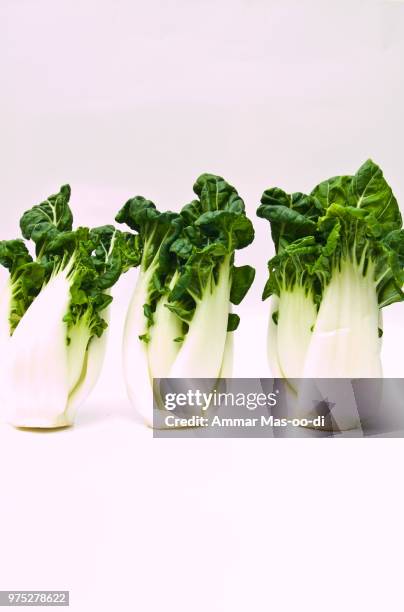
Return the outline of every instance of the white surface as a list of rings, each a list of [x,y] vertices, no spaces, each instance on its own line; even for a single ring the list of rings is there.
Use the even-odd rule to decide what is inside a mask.
[[[403,155],[404,60],[404,4],[374,0],[191,0],[115,0],[3,0],[0,4],[0,72],[2,80],[0,127],[0,239],[17,235],[20,212],[69,181],[72,186],[76,224],[104,224],[128,197],[137,193],[153,198],[159,206],[177,209],[192,197],[192,182],[203,171],[219,172],[236,185],[253,216],[262,191],[273,183],[290,190],[306,190],[328,175],[353,172],[370,155],[381,165],[399,200],[404,201]],[[221,612],[268,611],[402,610],[401,577],[403,499],[401,489],[403,454],[402,440],[348,440],[315,442],[311,440],[156,440],[136,424],[124,392],[120,364],[120,332],[136,271],[129,273],[118,286],[107,360],[99,385],[79,414],[76,428],[46,435],[0,427],[0,589],[70,589],[73,612],[185,610]],[[266,306],[259,301],[271,252],[267,223],[256,219],[257,240],[239,256],[239,262],[257,265],[257,282],[240,308],[241,325],[237,335],[235,375],[252,376],[266,375]],[[401,375],[404,328],[401,304],[390,308],[384,318],[384,358],[386,375]]]

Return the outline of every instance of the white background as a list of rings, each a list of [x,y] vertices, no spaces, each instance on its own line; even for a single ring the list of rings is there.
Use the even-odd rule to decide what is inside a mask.
[[[404,4],[396,1],[148,0],[2,0],[0,7],[0,239],[17,236],[20,213],[69,181],[76,224],[107,224],[126,199],[139,193],[153,199],[160,207],[177,209],[192,198],[192,184],[201,171],[219,173],[236,185],[253,217],[262,191],[272,184],[303,192],[331,174],[353,173],[368,156],[381,165],[398,198],[404,203],[403,145],[404,139]],[[126,396],[120,369],[120,339],[125,311],[137,274],[132,270],[116,287],[108,354],[102,378],[71,430],[39,434],[0,426],[0,589],[70,589],[73,611],[268,611],[402,610],[403,495],[401,482],[404,453],[401,440],[153,440],[149,431],[137,425]],[[265,349],[267,305],[259,300],[272,250],[266,221],[255,220],[257,239],[238,259],[257,266],[257,280],[239,311],[242,322],[237,333],[235,375],[267,376]],[[404,313],[402,305],[395,305],[385,314],[384,359],[385,375],[403,375]]]

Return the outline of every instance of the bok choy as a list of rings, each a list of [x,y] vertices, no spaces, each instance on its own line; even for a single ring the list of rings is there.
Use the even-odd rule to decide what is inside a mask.
[[[255,270],[247,265],[239,267],[235,266],[235,251],[249,245],[254,237],[253,225],[246,215],[244,203],[234,188],[221,177],[205,174],[197,179],[193,189],[197,198],[183,207],[180,213],[159,212],[152,202],[139,196],[128,201],[115,217],[118,222],[125,223],[138,233],[142,246],[142,255],[138,280],[127,315],[123,346],[125,375],[129,396],[145,420],[151,425],[152,403],[151,387],[153,378],[218,378],[229,373],[231,358],[231,337],[239,322],[239,316],[232,312],[232,304],[238,305],[242,301],[253,281]]]
[[[83,227],[72,230],[73,218],[69,205],[70,187],[64,184],[59,192],[24,213],[20,221],[23,239],[0,241],[0,263],[9,270],[9,278],[0,297],[1,330],[0,339],[0,353],[2,372],[2,401],[8,421],[19,427],[54,428],[72,424],[77,408],[90,392],[98,377],[103,360],[108,322],[108,308],[112,300],[110,289],[124,271],[139,263],[138,237],[118,231],[110,225],[90,229]],[[26,240],[35,245],[35,255],[31,255]]]
[[[308,196],[301,193],[288,194],[277,188],[268,189],[263,195],[257,215],[270,221],[276,254],[269,262],[269,277],[264,290],[263,299],[272,295],[273,303],[268,338],[268,354],[273,370],[286,378],[376,378],[382,376],[380,353],[381,320],[379,311],[390,304],[403,299],[404,235],[401,216],[397,202],[379,167],[368,159],[353,176],[336,176],[317,185]]]

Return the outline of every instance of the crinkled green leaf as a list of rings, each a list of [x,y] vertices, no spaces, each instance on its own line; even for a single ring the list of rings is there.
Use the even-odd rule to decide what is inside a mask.
[[[20,226],[23,237],[28,240],[32,239],[36,246],[36,253],[39,254],[44,247],[45,243],[56,237],[59,232],[71,231],[73,219],[69,203],[71,191],[69,185],[63,185],[60,189],[59,193],[49,196],[48,199],[26,211],[21,218],[20,222]]]
[[[139,237],[133,234],[121,232],[111,225],[107,225],[91,229],[89,236],[95,246],[92,256],[95,267],[98,274],[98,286],[103,289],[108,289],[118,280],[122,272],[139,265],[141,258],[141,249],[139,243]]]
[[[372,213],[379,223],[383,225],[385,232],[400,228],[402,225],[402,220],[397,201],[393,193],[391,188],[386,181],[380,168],[370,159],[363,164],[352,178],[350,197],[351,204]]]
[[[272,258],[268,261],[269,278],[265,286],[263,294],[263,299],[268,298],[271,294],[280,295],[281,290],[287,288],[291,288],[296,285],[305,287],[307,291],[312,293],[314,298],[318,290],[316,274],[313,272],[313,268],[320,254],[320,246],[312,235],[295,240]]]
[[[132,229],[138,232],[142,250],[142,265],[143,269],[147,269],[152,264],[161,268],[161,272],[170,267],[171,262],[170,251],[170,246],[179,234],[182,224],[179,214],[168,211],[160,214],[153,202],[140,196],[136,196],[125,203],[114,219],[120,223],[125,223]]]
[[[17,273],[21,267],[33,261],[31,256],[23,240],[19,239],[5,241],[0,241],[0,264],[7,268],[12,276]]]
[[[204,292],[217,283],[220,271],[225,262],[230,262],[229,277],[231,289],[230,300],[238,305],[245,296],[254,278],[255,270],[249,266],[234,268],[233,261],[235,251],[249,245],[254,237],[254,230],[251,221],[246,217],[244,203],[235,189],[220,177],[209,174],[202,174],[193,187],[200,200],[194,200],[183,208],[180,213],[185,225],[180,235],[171,245],[171,250],[178,258],[176,281],[168,296],[169,306],[183,321],[188,321],[199,300],[203,299]]]
[[[188,237],[196,244],[204,239],[218,241],[225,245],[230,253],[237,249],[244,248],[254,240],[254,231],[251,221],[246,217],[244,203],[233,186],[229,185],[222,177],[209,174],[203,174],[197,180],[194,186],[195,193],[199,196],[199,200],[195,200],[183,208],[181,212],[185,222],[200,230],[200,234],[194,230],[194,234]]]
[[[207,212],[226,210],[237,215],[243,215],[245,212],[244,202],[238,194],[235,188],[225,181],[222,177],[207,173],[199,176],[193,187],[195,193],[199,199],[200,215]]]
[[[323,210],[326,211],[331,205],[336,204],[343,206],[349,205],[349,194],[351,189],[353,176],[335,176],[323,181],[312,190],[311,195],[313,197],[319,202]]]
[[[226,250],[223,244],[217,243],[213,243],[200,250],[195,250],[184,265],[179,268],[178,278],[174,286],[169,295],[169,301],[174,302],[180,300],[185,296],[191,296],[196,302],[202,298],[205,290],[212,283],[214,283],[220,267],[226,254]]]
[[[40,291],[44,283],[46,270],[45,267],[36,262],[34,262],[23,240],[17,239],[16,240],[0,241],[0,264],[7,268],[10,273],[10,282],[12,295],[9,307],[9,316],[10,330],[14,330],[22,317],[34,299]]]
[[[378,296],[380,305],[385,306],[404,299],[403,289],[404,285],[404,230],[394,230],[385,236],[380,249],[379,255],[376,260],[376,278],[380,279],[378,286]]]
[[[317,220],[324,211],[317,199],[299,192],[298,193],[288,194],[278,188],[272,188],[265,191],[261,199],[261,205],[257,210],[257,215],[268,220],[271,224],[271,232],[275,247],[277,252],[295,240],[315,232]]]

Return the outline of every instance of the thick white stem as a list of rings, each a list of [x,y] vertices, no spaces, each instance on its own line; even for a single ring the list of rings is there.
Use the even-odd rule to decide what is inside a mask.
[[[86,399],[94,387],[99,377],[105,356],[108,333],[108,329],[105,329],[101,337],[94,337],[92,338],[85,354],[80,377],[76,385],[73,389],[69,389],[68,407],[66,413],[68,421],[73,423],[77,409]],[[108,319],[108,314],[105,312],[104,318]]]
[[[297,286],[292,289],[283,289],[280,293],[278,308],[278,326],[277,336],[278,360],[280,368],[284,377],[290,379],[299,378],[303,375],[303,371],[308,348],[312,336],[313,328],[316,320],[317,310],[311,295],[306,292],[303,287]]]
[[[71,344],[67,347],[69,368],[69,392],[68,405],[66,413],[68,421],[73,423],[78,408],[85,400],[89,395],[94,387],[100,375],[105,356],[108,334],[108,328],[103,331],[101,337],[93,336],[88,344],[88,340],[90,333],[87,326],[87,328],[82,329],[82,338],[76,337],[70,332]],[[108,324],[110,311],[110,306],[101,313],[104,319]],[[85,318],[79,324],[80,328],[84,326]],[[75,368],[75,374],[71,373],[70,368]],[[76,346],[73,344],[76,339]],[[79,331],[78,326],[75,331]]]
[[[66,325],[63,321],[69,302],[69,283],[64,274],[59,274],[48,283],[31,305],[19,323],[10,340],[6,370],[7,382],[5,398],[9,421],[16,426],[50,428],[63,426],[68,424],[65,413],[69,391],[68,378],[68,366],[66,348]]]
[[[224,351],[220,374],[220,378],[231,378],[233,373],[234,353],[234,332],[228,332],[226,336]]]
[[[74,326],[70,328],[68,333],[70,340],[70,344],[66,346],[68,365],[68,382],[69,394],[73,391],[82,376],[83,369],[86,361],[86,353],[91,334],[85,316],[74,325]]]
[[[267,355],[271,376],[275,378],[282,378],[283,376],[279,362],[278,349],[278,325],[273,321],[273,316],[279,309],[279,296],[273,295],[268,299],[270,300],[269,309],[268,329],[267,334]]]
[[[206,287],[205,292],[197,306],[184,341],[170,372],[170,377],[177,378],[217,378],[220,373],[226,340],[229,309],[230,286],[229,273],[229,261],[226,259],[221,268],[217,285]]]
[[[145,272],[140,270],[137,282],[128,310],[125,323],[123,342],[123,366],[126,385],[129,398],[137,413],[145,423],[151,426],[153,421],[153,403],[152,388],[149,373],[147,350],[147,344],[138,338],[147,332],[147,320],[144,314],[143,307],[148,299],[148,287],[153,271],[150,269]]]
[[[375,283],[373,279],[373,272],[370,268],[364,277],[359,267],[350,261],[342,262],[340,270],[335,271],[329,284],[325,290],[309,346],[303,376],[309,378],[377,378],[382,376],[380,353],[380,341],[378,337],[379,310]]]
[[[148,344],[148,356],[149,370],[151,378],[164,378],[168,376],[171,368],[181,348],[181,343],[173,340],[182,336],[182,323],[178,316],[177,316],[167,308],[167,299],[165,295],[158,303],[153,317],[154,323],[150,330],[150,340]],[[176,279],[173,279],[172,286],[174,285]]]

